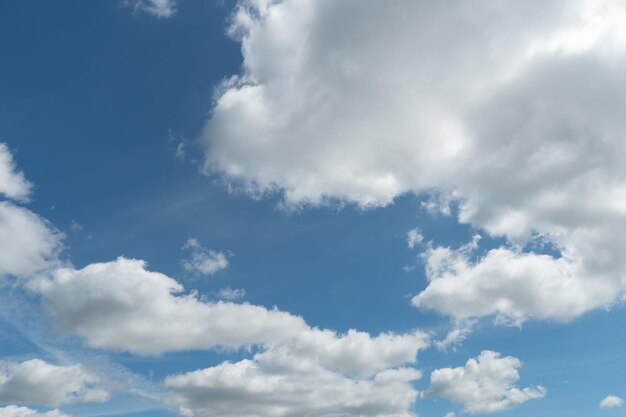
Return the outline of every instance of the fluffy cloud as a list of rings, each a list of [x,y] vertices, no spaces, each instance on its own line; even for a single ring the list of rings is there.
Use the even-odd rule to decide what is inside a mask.
[[[106,401],[109,397],[108,391],[96,386],[100,381],[99,377],[84,369],[81,365],[57,366],[38,359],[32,359],[20,363],[5,361],[0,361],[0,402],[9,403],[21,403],[36,404],[54,407],[64,404],[89,403]],[[29,414],[22,409],[21,413]],[[17,415],[23,415],[16,411]]]
[[[466,250],[453,250],[449,248],[438,247],[425,252],[426,272],[429,283],[425,290],[413,298],[412,303],[418,307],[431,309],[460,320],[480,316],[495,315],[499,321],[518,324],[530,317],[563,321],[568,321],[593,308],[612,302],[620,287],[619,281],[608,278],[600,280],[589,276],[582,266],[569,259],[531,253],[525,253],[505,248],[491,250],[476,262],[471,262]]]
[[[114,262],[91,264],[82,269],[62,268],[57,270],[50,279],[42,279],[31,283],[30,288],[43,296],[45,308],[61,329],[82,337],[90,347],[119,351],[126,351],[137,354],[154,355],[170,351],[211,348],[219,346],[230,348],[288,338],[308,327],[301,318],[282,312],[248,304],[238,304],[222,302],[206,303],[199,301],[195,294],[183,295],[183,288],[179,283],[163,274],[146,270],[144,261],[119,258]]]
[[[403,335],[383,334],[373,338],[366,333],[350,331],[344,335],[309,327],[302,318],[281,311],[248,304],[239,304],[221,301],[213,303],[200,301],[195,294],[183,295],[183,287],[176,281],[160,273],[148,271],[144,261],[119,258],[114,262],[92,264],[80,270],[60,268],[51,277],[30,282],[30,289],[42,296],[45,308],[61,329],[81,337],[92,347],[116,351],[126,351],[137,354],[154,355],[170,351],[224,347],[234,349],[250,345],[263,345],[284,349],[288,345],[290,350],[315,357],[324,365],[354,373],[369,372],[414,361],[417,351],[427,346],[427,337],[419,331]]]
[[[25,178],[23,174],[16,169],[14,164],[12,155],[6,144],[0,142],[0,193],[9,198],[17,200],[27,200],[30,194],[32,186]]]
[[[492,235],[507,237],[510,245],[488,255],[476,265],[469,262],[462,275],[431,281],[419,304],[453,316],[495,314],[563,320],[617,300],[626,288],[626,260],[619,249],[626,245],[626,169],[620,156],[624,154],[626,87],[622,81],[626,66],[626,5],[616,0],[552,0],[538,4],[513,1],[486,1],[478,5],[393,1],[383,6],[377,1],[286,0],[282,1],[242,0],[232,20],[231,34],[240,40],[244,61],[241,75],[230,79],[221,86],[214,111],[205,128],[206,169],[257,194],[281,190],[288,205],[321,204],[336,200],[351,201],[365,207],[386,205],[403,193],[434,193],[427,207],[448,213],[447,201],[460,200],[459,221],[477,226]],[[511,295],[508,287],[477,276],[483,272],[523,288],[524,297],[538,295],[540,301],[548,289],[565,289],[565,294],[546,311],[533,302]],[[552,243],[563,255],[550,257],[518,250],[535,234]],[[473,292],[460,313],[455,310],[457,295],[446,301],[446,292],[460,293],[468,281]],[[469,306],[481,299],[488,307]],[[514,268],[502,260],[513,260]],[[588,295],[585,289],[598,286]]]
[[[63,235],[56,230],[45,220],[28,210],[5,201],[0,201],[0,275],[27,276],[35,274],[56,264],[57,256],[62,248],[61,242]]]
[[[610,395],[601,400],[601,401],[599,405],[600,408],[617,408],[622,407],[622,406],[624,402],[621,398],[613,395]]]
[[[57,410],[45,412],[39,412],[35,410],[25,407],[19,407],[14,405],[10,405],[5,407],[0,407],[0,417],[71,417]]]
[[[419,228],[415,228],[410,230],[407,233],[407,245],[410,249],[414,249],[417,245],[421,244],[424,238]]]
[[[57,256],[62,247],[61,242],[63,236],[45,220],[28,210],[8,201],[0,201],[0,276],[9,275],[23,277],[32,275],[42,271],[56,263]],[[0,143],[0,194],[12,199],[22,201],[29,198],[32,186],[14,166],[12,155],[5,144]]]
[[[226,362],[218,366],[167,378],[165,384],[174,391],[168,402],[179,406],[181,414],[187,417],[214,416],[224,417],[247,416],[270,417],[329,416],[388,416],[405,417],[414,416],[409,410],[418,394],[410,382],[420,378],[420,373],[414,369],[402,368],[385,370],[368,379],[352,379],[340,373],[331,371],[310,360],[278,354],[259,354],[252,360],[245,360],[235,363]]]
[[[45,308],[61,329],[81,337],[91,347],[144,355],[155,355],[170,351],[224,347],[233,349],[251,345],[259,348],[253,358],[168,378],[165,384],[173,390],[169,401],[180,407],[183,414],[191,416],[217,415],[224,416],[246,415],[279,416],[320,415],[411,416],[409,409],[418,394],[410,382],[420,376],[418,371],[403,366],[415,364],[418,351],[429,346],[429,336],[419,331],[403,334],[383,333],[374,337],[364,332],[350,330],[344,334],[310,327],[301,318],[287,313],[258,306],[225,302],[201,302],[195,294],[185,295],[181,284],[162,274],[148,271],[142,261],[119,258],[113,262],[92,264],[80,270],[69,268],[58,269],[51,277],[30,281],[29,288],[42,297]]]
[[[228,259],[224,253],[205,248],[201,245],[197,239],[190,238],[182,248],[192,251],[189,258],[182,261],[182,265],[185,270],[207,276],[212,275],[221,270],[226,269],[229,265]]]
[[[498,352],[484,351],[475,359],[469,359],[464,367],[439,369],[432,372],[431,377],[431,386],[423,395],[431,397],[441,397],[463,405],[465,411],[469,413],[489,413],[509,409],[532,399],[542,398],[547,394],[543,386],[529,387],[521,389],[514,386],[519,377],[518,369],[522,364],[516,357],[502,357]]]

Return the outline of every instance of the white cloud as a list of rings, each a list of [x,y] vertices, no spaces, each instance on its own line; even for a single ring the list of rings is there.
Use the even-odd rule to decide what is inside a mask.
[[[206,169],[254,193],[282,190],[287,205],[322,204],[341,199],[366,207],[386,205],[405,192],[434,194],[426,209],[446,213],[451,199],[460,201],[459,221],[484,229],[491,235],[506,237],[514,248],[502,247],[475,265],[468,261],[469,276],[432,281],[422,297],[424,306],[451,315],[502,314],[516,319],[530,317],[564,320],[616,301],[626,289],[626,260],[619,249],[626,246],[626,169],[620,156],[626,153],[625,91],[626,47],[626,5],[616,0],[550,0],[540,4],[512,1],[488,2],[477,5],[418,2],[341,1],[292,0],[276,1],[242,0],[232,21],[231,34],[241,41],[244,62],[241,75],[221,85],[214,111],[205,128]],[[562,257],[550,257],[518,251],[536,233],[560,250]],[[513,297],[504,285],[478,285],[478,272],[486,269],[492,277],[523,285],[522,295]],[[548,288],[565,289],[565,295],[545,309],[520,297],[546,294]],[[445,282],[448,291],[458,294],[469,280],[474,292],[459,312],[454,306],[458,298],[436,295]],[[512,260],[516,268],[500,262],[504,258]],[[481,300],[487,308],[466,304]],[[584,291],[591,286],[599,287],[588,294]]]
[[[9,198],[20,201],[28,199],[33,185],[26,180],[22,172],[17,171],[13,161],[13,157],[7,145],[3,143],[0,143],[0,193]]]
[[[450,412],[446,414],[445,417],[456,417],[456,414],[454,412]]]
[[[404,334],[382,333],[374,338],[365,332],[350,330],[344,334],[338,334],[334,331],[311,328],[280,344],[270,344],[271,349],[259,355],[261,357],[277,356],[307,358],[328,369],[336,370],[348,375],[363,378],[373,375],[386,369],[402,365],[415,363],[417,352],[427,347],[429,343],[427,335],[420,331]]]
[[[421,244],[424,238],[419,228],[415,228],[410,230],[407,232],[407,244],[410,249],[414,249],[417,245]]]
[[[0,201],[0,277],[7,275],[22,277],[33,275],[57,264],[57,256],[61,250],[63,235],[45,220],[34,213],[24,208],[7,201]],[[29,198],[32,186],[14,166],[12,154],[4,143],[0,143],[0,193],[13,200],[23,201]]]
[[[0,201],[0,275],[27,276],[40,272],[57,264],[57,257],[62,248],[61,242],[63,235],[52,227],[47,221],[25,208],[19,207],[5,201]]]
[[[617,408],[622,407],[624,402],[620,397],[612,395],[610,395],[601,400],[599,407],[603,409],[610,408]]]
[[[46,412],[41,412],[25,407],[20,407],[13,405],[9,405],[4,407],[0,407],[0,417],[71,417],[63,413],[58,410],[54,410]]]
[[[261,354],[250,360],[245,360],[235,363],[226,362],[214,367],[166,378],[165,384],[174,391],[168,402],[179,406],[181,414],[187,417],[226,417],[247,416],[270,417],[327,416],[381,416],[409,417],[414,415],[408,410],[417,398],[417,392],[410,383],[422,376],[414,369],[402,368],[385,370],[368,379],[355,380],[340,373],[331,371],[310,360],[297,357]]]
[[[211,348],[219,346],[234,348],[251,344],[284,339],[308,327],[301,318],[282,312],[248,304],[236,304],[223,302],[203,303],[193,294],[185,295],[179,283],[163,274],[146,270],[144,261],[119,258],[112,262],[91,264],[82,269],[64,268],[58,269],[50,279],[42,279],[31,283],[31,289],[43,296],[45,308],[63,330],[82,337],[89,346],[109,350],[126,351],[137,354],[154,355],[170,351]]]
[[[233,289],[229,287],[228,287],[220,289],[217,293],[217,296],[221,299],[232,301],[237,300],[244,298],[246,293],[244,289]]]
[[[119,258],[114,262],[92,264],[80,270],[69,268],[58,269],[50,279],[45,278],[30,282],[30,288],[42,296],[45,308],[61,329],[81,337],[90,347],[148,355],[155,355],[170,351],[224,347],[234,349],[250,345],[278,346],[289,345],[289,351],[300,351],[319,358],[320,363],[351,372],[372,372],[387,367],[414,362],[417,351],[426,347],[428,343],[427,337],[419,331],[403,335],[383,334],[373,339],[366,333],[350,331],[344,335],[309,327],[302,318],[281,311],[248,304],[237,304],[228,302],[202,303],[195,294],[184,295],[182,286],[174,280],[160,273],[148,271],[144,261]]]
[[[455,322],[453,326],[446,335],[444,339],[434,342],[434,344],[437,348],[441,350],[445,350],[452,346],[454,348],[465,340],[469,335],[472,331],[475,323],[473,320],[464,320]]]
[[[229,265],[227,257],[223,252],[219,252],[203,247],[196,238],[190,238],[182,248],[192,251],[189,258],[182,261],[183,268],[188,271],[194,272],[205,276],[214,274],[221,270],[226,269]]]
[[[109,395],[107,391],[97,386],[100,382],[100,378],[79,365],[61,366],[53,365],[37,358],[19,363],[6,361],[0,361],[0,402],[9,403],[18,403],[35,404],[55,407],[65,404],[69,404],[103,402],[109,399]]]
[[[514,386],[519,378],[518,370],[522,363],[516,358],[508,356],[503,358],[498,352],[484,351],[476,358],[469,359],[464,367],[437,369],[431,373],[431,387],[423,394],[428,397],[441,397],[463,405],[464,412],[473,413],[490,413],[512,408],[532,399],[543,398],[546,394],[545,388],[541,386],[523,388],[521,389]]]
[[[375,336],[354,330],[341,334],[308,326],[301,318],[281,311],[247,304],[201,302],[195,294],[185,295],[180,284],[163,274],[147,271],[142,261],[119,258],[113,262],[92,264],[80,270],[65,268],[57,270],[51,277],[30,281],[29,288],[42,297],[45,309],[61,329],[80,337],[91,347],[114,351],[126,351],[141,355],[157,355],[165,352],[223,347],[234,349],[254,345],[259,349],[253,358],[168,378],[166,383],[173,391],[169,401],[180,407],[183,415],[194,416],[214,415],[227,416],[254,414],[268,417],[310,415],[411,416],[410,408],[418,394],[410,382],[420,376],[418,371],[404,366],[415,364],[418,352],[429,345],[429,337],[419,330],[403,334],[385,333]]]
[[[609,278],[602,280],[589,277],[580,264],[566,258],[556,259],[550,256],[522,252],[506,248],[492,249],[482,258],[475,262],[470,261],[467,251],[439,247],[430,249],[425,253],[428,287],[412,299],[413,304],[419,307],[433,310],[460,320],[494,314],[502,322],[519,324],[530,317],[562,321],[568,321],[591,309],[612,302],[620,287],[619,283]]]
[[[125,3],[131,6],[136,10],[142,11],[153,15],[158,18],[168,18],[172,16],[176,11],[178,0],[125,0]]]

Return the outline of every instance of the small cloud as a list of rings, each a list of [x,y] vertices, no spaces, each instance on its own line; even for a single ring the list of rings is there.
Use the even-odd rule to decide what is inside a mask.
[[[451,330],[447,334],[445,338],[441,340],[435,342],[435,346],[440,350],[447,350],[451,346],[454,348],[460,344],[469,336],[472,331],[475,324],[475,320],[468,320],[464,321],[456,322]]]
[[[182,249],[191,251],[190,257],[182,261],[182,265],[185,270],[207,276],[212,275],[228,267],[229,266],[229,262],[225,253],[212,250],[202,246],[198,240],[194,238],[189,238]]]
[[[185,158],[186,151],[185,150],[185,143],[181,141],[178,144],[175,151],[175,155],[177,160],[184,160]]]
[[[436,193],[431,195],[430,195],[428,199],[420,203],[421,208],[423,209],[432,216],[439,216],[437,215],[450,216],[451,214],[451,205],[453,197],[452,196],[440,193]]]
[[[217,293],[218,298],[230,301],[233,301],[241,299],[246,296],[244,295],[246,294],[245,289],[233,289],[229,287],[227,287],[219,290]]]
[[[454,412],[450,412],[446,414],[445,417],[456,417],[456,414]]]
[[[603,409],[612,408],[617,408],[622,407],[622,406],[624,402],[620,397],[614,395],[610,395],[606,397],[600,402],[599,407]]]
[[[131,7],[136,11],[144,12],[152,15],[158,18],[169,18],[176,12],[177,0],[124,0],[123,4]]]
[[[168,133],[168,143],[174,154],[176,160],[180,161],[184,161],[187,155],[187,144],[184,138],[180,135],[176,134],[170,129]]]
[[[417,228],[412,229],[407,232],[407,244],[410,249],[414,249],[415,247],[416,246],[422,243],[424,238],[419,228],[415,227]]]
[[[83,226],[75,221],[73,220],[71,220],[70,225],[70,231],[75,233],[79,232],[83,230]]]

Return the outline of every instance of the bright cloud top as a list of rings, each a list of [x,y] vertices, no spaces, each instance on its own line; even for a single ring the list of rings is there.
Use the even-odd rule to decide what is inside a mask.
[[[434,193],[428,209],[449,212],[448,201],[460,201],[459,221],[484,229],[488,234],[507,237],[510,243],[475,263],[451,253],[445,276],[435,276],[414,303],[454,317],[500,314],[518,321],[532,317],[562,321],[616,301],[626,288],[626,261],[620,251],[626,244],[626,168],[620,156],[626,154],[625,85],[622,81],[626,66],[626,5],[614,0],[552,0],[539,4],[514,1],[478,3],[406,2],[289,0],[279,1],[241,0],[229,31],[240,42],[244,60],[242,75],[231,78],[220,87],[214,112],[205,127],[206,169],[256,194],[281,190],[288,205],[318,205],[341,199],[366,207],[387,205],[402,193]],[[549,257],[519,250],[536,235],[556,246],[563,256]],[[544,307],[541,303],[555,290],[559,300]],[[495,277],[525,292],[514,294],[506,284],[492,284]]]
[[[98,387],[100,380],[98,376],[84,369],[81,365],[59,366],[51,364],[39,359],[32,359],[20,363],[4,361],[0,361],[0,402],[8,403],[35,404],[56,407],[63,404],[94,403],[103,402],[109,399],[109,393],[102,388]],[[28,411],[22,410],[22,414]]]
[[[521,389],[514,386],[519,377],[518,369],[522,363],[516,358],[508,356],[503,358],[499,353],[491,351],[484,351],[476,358],[469,359],[464,367],[437,369],[431,373],[431,385],[424,395],[430,397],[441,397],[463,405],[464,411],[471,413],[490,413],[512,408],[532,399],[543,398],[546,394],[546,390],[543,386],[529,387]]]
[[[613,395],[610,395],[601,400],[599,407],[603,409],[610,408],[617,408],[622,407],[624,402],[623,399],[617,396]]]

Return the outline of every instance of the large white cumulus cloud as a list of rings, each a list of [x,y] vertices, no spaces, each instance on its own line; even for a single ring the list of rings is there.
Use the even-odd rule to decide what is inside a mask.
[[[626,287],[626,264],[620,250],[626,243],[626,169],[623,163],[626,99],[623,75],[626,71],[626,4],[611,0],[552,0],[544,2],[491,1],[446,3],[437,2],[296,0],[272,1],[241,1],[230,30],[241,41],[244,62],[241,75],[224,82],[203,136],[207,148],[205,168],[255,193],[281,190],[288,205],[323,204],[336,199],[368,206],[384,206],[403,193],[435,192],[460,201],[459,220],[508,239],[510,244],[461,270],[448,269],[444,281],[433,278],[418,304],[455,317],[500,314],[518,321],[531,317],[565,320],[617,300]],[[557,247],[562,257],[546,257],[518,249],[537,234]],[[558,300],[544,308],[523,298],[547,299],[557,287],[563,289],[569,300]],[[519,293],[489,285],[496,277],[527,289]],[[468,305],[490,297],[501,301],[483,309]],[[475,294],[469,302],[462,286]],[[463,312],[453,311],[455,305],[464,305]]]

